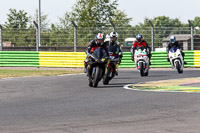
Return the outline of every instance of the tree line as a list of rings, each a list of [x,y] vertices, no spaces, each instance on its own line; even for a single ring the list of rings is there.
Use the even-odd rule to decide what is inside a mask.
[[[144,21],[134,26],[130,25],[130,22],[134,19],[127,16],[125,12],[118,9],[118,0],[112,0],[114,1],[106,0],[78,0],[73,7],[71,12],[66,12],[64,17],[59,18],[59,22],[53,24],[49,24],[48,19],[48,15],[42,13],[41,18],[42,37],[41,44],[49,46],[72,46],[74,35],[74,29],[72,23],[73,20],[78,26],[78,41],[80,46],[83,45],[83,46],[87,45],[88,39],[94,38],[97,32],[102,32],[107,33],[111,32],[112,27],[110,23],[110,19],[115,24],[116,30],[121,36],[119,41],[123,42],[125,38],[130,36],[135,37],[137,33],[144,34],[144,37],[150,42],[150,30],[151,24],[150,26],[149,20],[153,23],[155,30],[155,40],[158,40],[171,34],[184,34],[188,33],[183,29],[189,28],[189,24],[185,24],[181,22],[178,18],[172,18],[165,16],[160,16],[152,18],[145,18]],[[37,18],[38,10],[36,10],[35,16],[28,16],[27,12],[23,10],[10,9],[8,15],[7,21],[3,25],[3,41],[10,41],[19,43],[22,46],[35,46],[36,39],[35,36],[36,33],[34,24],[33,23],[34,19],[37,23],[38,17]],[[200,25],[200,17],[198,16],[191,21],[195,27]]]

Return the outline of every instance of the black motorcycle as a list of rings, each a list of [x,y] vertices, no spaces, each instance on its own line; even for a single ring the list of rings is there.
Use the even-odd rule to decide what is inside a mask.
[[[117,66],[118,66],[120,61],[119,52],[119,47],[113,46],[108,46],[108,47],[110,62],[107,66],[107,68],[105,74],[103,78],[103,83],[104,85],[109,84],[109,81],[116,76],[118,72],[117,71]]]
[[[89,86],[92,87],[97,87],[99,82],[103,77],[105,72],[105,67],[106,69],[107,64],[109,61],[109,57],[106,52],[103,48],[99,47],[100,48],[95,49],[93,53],[88,56],[89,60],[88,64],[88,68],[86,69],[88,69],[87,74],[89,78]]]

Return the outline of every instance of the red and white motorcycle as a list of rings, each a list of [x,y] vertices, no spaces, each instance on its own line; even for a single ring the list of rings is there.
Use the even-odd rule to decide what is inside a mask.
[[[136,67],[140,73],[141,76],[148,76],[149,70],[150,69],[149,64],[149,57],[147,56],[147,52],[145,48],[137,48],[139,49],[135,50],[134,59]]]

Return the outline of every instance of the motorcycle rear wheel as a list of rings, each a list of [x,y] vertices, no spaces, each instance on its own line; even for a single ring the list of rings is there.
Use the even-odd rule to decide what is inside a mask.
[[[109,67],[106,72],[103,79],[103,84],[105,85],[109,84],[110,78],[109,76],[111,71],[111,68]]]
[[[93,84],[92,79],[93,78],[89,77],[89,86],[92,87],[93,87]]]

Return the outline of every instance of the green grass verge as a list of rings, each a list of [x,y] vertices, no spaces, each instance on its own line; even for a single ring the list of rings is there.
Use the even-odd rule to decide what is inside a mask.
[[[16,77],[31,76],[53,76],[67,74],[82,73],[82,71],[78,70],[22,70],[6,69],[0,69],[0,78]]]

